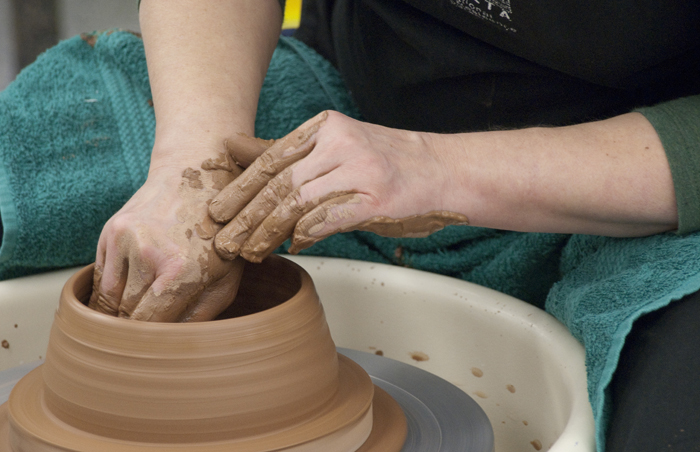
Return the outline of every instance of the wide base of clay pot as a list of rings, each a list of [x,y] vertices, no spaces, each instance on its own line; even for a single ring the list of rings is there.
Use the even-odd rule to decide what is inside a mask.
[[[399,452],[406,437],[406,421],[400,406],[383,391],[375,387],[362,367],[335,351],[313,284],[305,270],[276,255],[261,265],[251,265],[244,275],[236,304],[219,320],[198,324],[155,324],[108,317],[85,307],[91,284],[91,266],[77,273],[65,286],[52,331],[46,363],[28,374],[16,385],[7,404],[0,406],[0,452],[107,451],[127,452],[169,450],[206,451],[328,451]]]
[[[27,380],[25,390],[30,391],[30,396],[23,394],[18,397],[22,406],[22,415],[30,417],[34,427],[42,432],[45,443],[28,441],[15,437],[11,439],[10,424],[8,414],[8,407],[10,402],[0,405],[0,452],[89,451],[142,452],[162,450],[184,450],[196,452],[252,451],[256,452],[282,450],[286,452],[324,452],[332,450],[366,452],[388,452],[401,450],[406,437],[406,421],[400,406],[383,390],[375,386],[371,413],[357,424],[371,424],[371,434],[365,439],[353,434],[351,427],[306,443],[281,449],[271,449],[255,444],[250,445],[225,443],[185,444],[160,444],[138,443],[117,441],[85,433],[61,422],[45,410],[41,402],[42,395],[40,368],[36,368],[21,381]],[[20,443],[18,448],[11,448],[11,441]]]

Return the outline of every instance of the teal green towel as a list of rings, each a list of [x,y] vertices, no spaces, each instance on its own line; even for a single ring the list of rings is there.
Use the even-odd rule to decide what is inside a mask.
[[[72,38],[47,51],[20,74],[0,95],[0,211],[4,232],[0,254],[0,280],[57,268],[92,262],[101,227],[131,196],[145,182],[154,136],[155,123],[142,40],[130,32],[110,31]],[[339,76],[325,60],[298,41],[283,37],[275,52],[259,101],[259,114],[256,121],[256,135],[266,138],[276,138],[286,135],[308,118],[326,109],[335,109],[357,118],[357,112]]]
[[[0,216],[5,230],[0,251],[0,279],[92,262],[101,227],[145,180],[153,138],[154,122],[142,41],[129,32],[114,31],[70,39],[45,53],[0,95]],[[606,392],[630,326],[639,316],[700,289],[700,234],[684,236],[665,234],[636,240],[552,234],[527,234],[479,228],[451,226],[424,239],[390,239],[359,231],[332,236],[301,253],[350,258],[405,266],[452,276],[490,287],[549,310],[585,345],[589,393],[596,421],[598,450],[603,451],[609,398]],[[318,55],[295,39],[281,38],[262,90],[256,122],[256,134],[264,138],[281,137],[321,110],[332,109],[360,117],[337,72]],[[286,251],[287,243],[277,251]]]
[[[0,211],[4,232],[0,254],[0,279],[94,260],[94,250],[101,227],[144,181],[149,158],[142,150],[151,146],[154,123],[146,68],[136,50],[139,39],[132,35],[115,33],[105,37],[109,45],[78,37],[62,43],[41,56],[18,76],[0,95]]]

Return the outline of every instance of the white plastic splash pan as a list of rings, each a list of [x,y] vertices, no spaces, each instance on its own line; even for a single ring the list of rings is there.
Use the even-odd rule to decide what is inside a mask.
[[[477,401],[489,417],[494,431],[496,452],[536,451],[569,452],[591,452],[595,450],[593,416],[587,396],[583,348],[560,322],[541,310],[507,295],[453,278],[404,268],[350,260],[310,257],[286,256],[306,269],[313,278],[324,306],[333,337],[337,346],[378,353],[429,371],[456,385]],[[71,269],[0,282],[0,371],[44,358],[54,312],[62,286],[76,269]]]

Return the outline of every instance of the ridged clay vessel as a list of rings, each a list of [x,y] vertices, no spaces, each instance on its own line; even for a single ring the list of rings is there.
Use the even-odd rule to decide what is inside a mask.
[[[359,365],[337,353],[319,299],[310,276],[292,261],[273,255],[260,264],[247,264],[236,301],[215,321],[196,323],[156,323],[135,321],[104,315],[86,307],[92,287],[92,265],[80,270],[64,286],[51,332],[45,363],[24,377],[14,388],[7,403],[0,407],[0,452],[55,452],[59,451],[104,452],[168,451],[172,450],[262,452],[272,451],[399,452],[406,436],[406,420],[400,407],[383,391],[373,385],[369,376]]]

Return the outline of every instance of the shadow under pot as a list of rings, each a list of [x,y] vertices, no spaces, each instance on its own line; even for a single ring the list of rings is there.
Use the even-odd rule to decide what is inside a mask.
[[[261,264],[247,264],[235,303],[214,321],[197,323],[150,323],[107,316],[86,307],[92,285],[92,265],[80,270],[65,284],[52,328],[45,363],[24,377],[14,388],[7,403],[0,408],[0,452],[77,451],[153,451],[164,450],[261,452],[266,451],[400,451],[406,436],[406,421],[400,406],[383,391],[373,385],[367,373],[357,364],[337,352],[311,278],[300,266],[279,256],[271,256]]]

